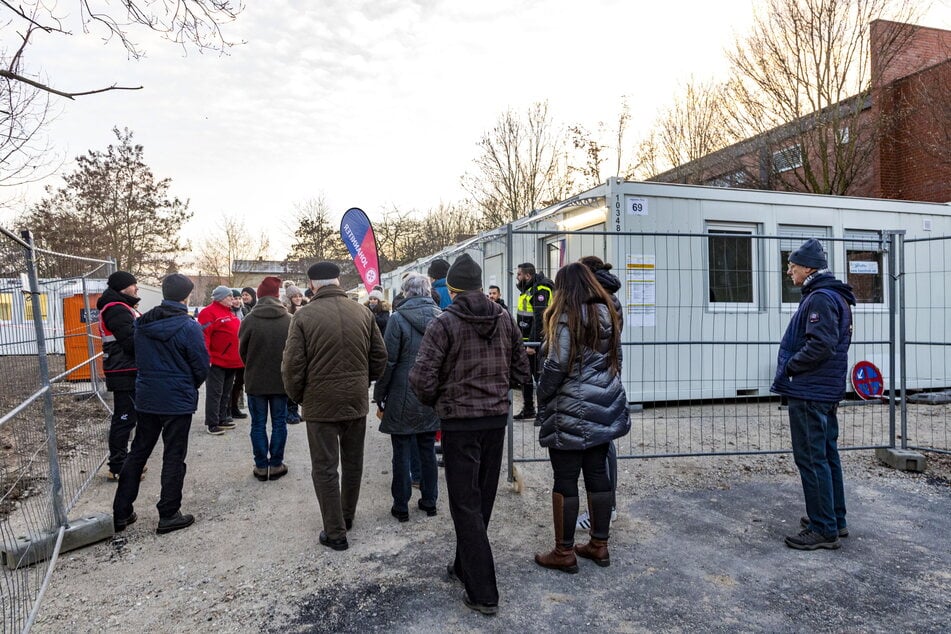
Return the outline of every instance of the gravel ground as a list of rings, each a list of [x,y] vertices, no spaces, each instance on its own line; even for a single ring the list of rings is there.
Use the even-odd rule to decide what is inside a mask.
[[[317,544],[321,520],[312,488],[305,425],[290,426],[287,452],[288,476],[273,483],[253,479],[246,420],[224,436],[207,436],[199,416],[192,427],[183,510],[197,515],[194,527],[164,536],[154,534],[161,454],[153,454],[136,509],[140,520],[116,538],[62,555],[39,615],[36,632],[150,631],[171,632],[501,631],[505,630],[596,631],[945,631],[951,610],[951,547],[947,538],[951,515],[951,457],[930,454],[927,474],[900,473],[879,464],[869,450],[843,453],[851,533],[839,551],[798,552],[784,547],[781,536],[796,532],[803,505],[796,470],[789,455],[623,460],[619,466],[619,517],[612,528],[612,566],[604,569],[582,562],[579,576],[540,569],[531,561],[533,551],[551,548],[550,469],[546,462],[519,465],[525,489],[519,494],[503,480],[490,529],[502,597],[499,617],[484,617],[463,607],[460,588],[441,579],[455,544],[442,480],[438,516],[430,518],[412,506],[410,522],[401,524],[389,515],[390,444],[372,415],[368,421],[363,489],[348,552],[333,552]],[[86,493],[78,512],[110,510],[114,487],[99,476]]]

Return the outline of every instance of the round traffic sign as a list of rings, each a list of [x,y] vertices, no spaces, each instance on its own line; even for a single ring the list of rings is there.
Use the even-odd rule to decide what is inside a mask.
[[[870,400],[880,398],[884,392],[884,382],[881,371],[871,362],[862,360],[858,362],[853,366],[851,374],[851,383],[857,395],[864,400]]]

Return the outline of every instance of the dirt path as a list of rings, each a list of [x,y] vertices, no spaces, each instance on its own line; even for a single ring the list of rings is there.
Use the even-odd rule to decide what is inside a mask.
[[[611,568],[582,565],[581,575],[570,575],[539,569],[531,560],[532,551],[551,547],[549,468],[545,463],[522,465],[527,487],[520,496],[503,483],[490,530],[502,592],[501,615],[491,619],[471,612],[461,604],[461,589],[440,579],[454,544],[443,481],[440,485],[439,515],[430,519],[411,502],[411,521],[401,525],[389,515],[390,443],[369,418],[363,489],[348,552],[332,552],[316,543],[321,521],[311,483],[305,426],[290,426],[287,451],[288,477],[263,483],[253,479],[247,421],[221,438],[205,434],[199,417],[191,432],[183,511],[197,515],[194,527],[165,536],[156,536],[159,454],[153,455],[136,509],[140,520],[118,538],[62,556],[35,628],[39,632],[156,632],[512,631],[796,630],[940,631],[951,613],[951,548],[946,536],[951,525],[951,490],[947,462],[939,462],[937,475],[903,475],[879,466],[867,451],[844,456],[852,535],[841,550],[803,553],[783,547],[782,535],[795,532],[802,505],[798,479],[789,456],[631,461],[621,462],[620,517],[613,527]],[[99,477],[85,495],[81,510],[110,511],[114,487]]]

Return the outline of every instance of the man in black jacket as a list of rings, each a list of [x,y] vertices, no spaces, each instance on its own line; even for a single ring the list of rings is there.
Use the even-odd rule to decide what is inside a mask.
[[[517,322],[522,334],[523,341],[527,344],[526,349],[533,379],[537,381],[540,371],[540,365],[537,361],[538,344],[542,341],[544,328],[544,314],[550,303],[554,284],[542,272],[537,272],[533,263],[521,263],[517,269],[517,287],[520,292],[517,309]],[[518,420],[534,419],[536,415],[534,404],[534,381],[529,381],[522,386],[523,409],[513,417]]]
[[[107,480],[118,481],[119,474],[127,456],[130,437],[137,421],[134,402],[136,374],[135,350],[133,337],[135,321],[139,314],[134,307],[141,301],[137,295],[137,279],[126,271],[116,271],[109,276],[106,289],[96,303],[99,314],[99,326],[103,351],[103,367],[107,389],[113,393],[113,409],[108,440],[109,450]]]

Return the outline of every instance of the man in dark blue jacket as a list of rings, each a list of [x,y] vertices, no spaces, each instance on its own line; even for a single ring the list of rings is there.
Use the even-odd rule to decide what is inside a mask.
[[[802,286],[802,299],[788,326],[780,346],[776,375],[770,391],[787,396],[794,458],[800,473],[808,515],[800,520],[802,532],[785,538],[786,545],[799,550],[836,549],[840,547],[839,537],[848,536],[841,464],[837,448],[838,429],[837,405],[844,396],[852,329],[852,306],[856,303],[851,287],[836,279],[828,269],[826,255],[819,240],[811,239],[789,255],[787,273],[795,286]]]
[[[180,513],[189,430],[198,402],[198,389],[207,378],[210,362],[201,327],[187,313],[187,299],[193,288],[193,283],[181,274],[170,274],[162,282],[163,302],[139,318],[135,328],[135,345],[138,368],[136,383],[138,427],[130,452],[123,466],[114,500],[114,527],[118,533],[138,519],[132,505],[138,496],[141,473],[160,436],[164,444],[160,499],[157,506],[159,512],[158,535],[189,527],[194,521],[194,516]]]

